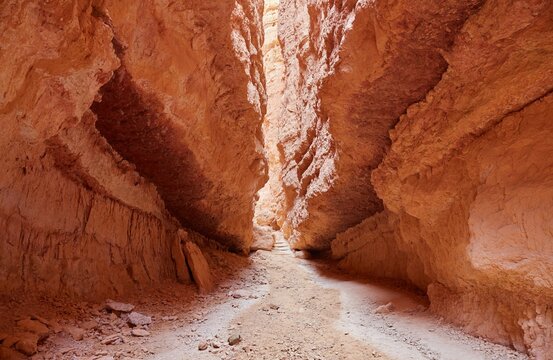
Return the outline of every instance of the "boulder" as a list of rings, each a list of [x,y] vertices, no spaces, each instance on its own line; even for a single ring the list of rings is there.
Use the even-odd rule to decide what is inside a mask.
[[[47,326],[42,323],[41,322],[29,319],[25,319],[17,322],[17,326],[23,330],[32,333],[36,334],[39,338],[39,340],[43,340],[47,338],[49,334],[49,330]]]
[[[128,315],[127,319],[128,323],[132,326],[142,326],[151,324],[152,320],[151,316],[147,316],[137,312],[132,312]]]
[[[208,263],[199,247],[194,243],[190,241],[186,241],[183,246],[183,251],[185,255],[187,263],[190,269],[193,278],[195,282],[201,291],[210,291],[213,287],[213,281],[210,269]]]
[[[268,226],[264,226],[254,225],[253,240],[251,247],[251,251],[263,250],[267,251],[271,251],[273,248],[275,243],[274,230]]]
[[[30,334],[25,334],[21,336],[20,340],[15,344],[15,348],[20,352],[28,356],[31,356],[37,353],[38,349],[38,344],[39,338],[36,334],[32,334],[28,333]]]
[[[113,312],[122,313],[127,313],[131,312],[134,308],[134,305],[125,303],[118,302],[108,299],[106,302],[106,309]]]
[[[86,332],[85,330],[78,327],[68,325],[64,327],[64,331],[72,337],[75,341],[82,341]]]

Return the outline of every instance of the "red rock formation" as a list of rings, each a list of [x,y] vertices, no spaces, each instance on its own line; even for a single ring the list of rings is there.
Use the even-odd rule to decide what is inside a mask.
[[[325,249],[335,234],[362,221],[366,217],[383,208],[370,183],[371,172],[380,162],[389,142],[388,131],[409,105],[424,98],[425,94],[439,81],[448,65],[441,54],[448,50],[456,33],[467,17],[476,10],[481,1],[402,1],[398,2],[330,1],[303,0],[299,1],[282,1],[280,8],[280,34],[286,65],[285,119],[281,128],[280,144],[283,160],[283,179],[288,213],[284,228],[294,248]]]
[[[263,57],[267,86],[267,112],[262,125],[265,142],[265,149],[268,162],[268,171],[269,179],[265,185],[259,192],[259,199],[256,204],[255,215],[255,224],[262,226],[269,226],[275,229],[279,228],[284,216],[283,210],[284,196],[281,178],[281,171],[282,165],[278,145],[279,137],[278,133],[282,120],[282,96],[284,89],[284,61],[282,55],[282,50],[278,38],[278,12],[279,0],[265,0],[264,16],[263,20],[264,24],[265,40],[263,47]]]
[[[428,93],[425,100],[410,107],[392,132],[390,150],[372,177],[372,183],[387,210],[368,219],[354,228],[338,235],[332,246],[333,252],[343,267],[370,275],[401,278],[428,291],[432,309],[474,333],[528,352],[538,359],[549,359],[552,353],[553,302],[553,236],[552,228],[553,188],[552,137],[553,95],[553,4],[549,1],[487,1],[477,14],[470,17],[454,40],[455,45],[444,55],[449,67],[435,88]]]
[[[7,292],[29,289],[39,292],[84,295],[101,295],[127,291],[139,284],[157,283],[177,278],[170,250],[180,224],[197,229],[237,249],[246,250],[251,240],[253,197],[264,181],[264,161],[261,151],[260,121],[265,107],[260,48],[261,1],[224,1],[211,5],[201,1],[174,2],[112,1],[21,2],[8,0],[0,3],[0,118],[3,128],[0,144],[2,171],[0,175],[0,228],[3,234],[0,244],[0,290]]]
[[[106,1],[98,15],[114,30],[114,44],[123,63],[112,80],[102,88],[102,101],[92,107],[98,118],[98,129],[121,155],[135,164],[139,172],[154,183],[172,214],[184,225],[225,243],[237,250],[247,251],[252,239],[253,196],[266,180],[260,124],[260,119],[265,110],[265,97],[261,47],[263,40],[261,29],[261,14],[263,2],[259,1],[227,1],[209,4],[202,1],[188,1],[184,3],[157,2],[152,6],[138,2],[131,5],[120,1]]]

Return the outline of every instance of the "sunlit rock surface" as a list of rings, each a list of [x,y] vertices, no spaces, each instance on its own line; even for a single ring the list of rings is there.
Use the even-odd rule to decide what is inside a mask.
[[[0,228],[3,235],[0,244],[0,288],[4,293],[25,290],[55,294],[94,295],[121,293],[137,286],[176,279],[170,247],[181,225],[201,232],[236,250],[247,251],[251,242],[254,196],[266,179],[265,160],[262,153],[261,122],[266,102],[260,49],[263,39],[261,28],[262,1],[219,1],[214,5],[201,1],[172,2],[122,1],[103,1],[25,2],[8,0],[0,3],[0,119],[4,128],[0,137]]]
[[[391,148],[372,176],[372,183],[386,210],[365,220],[361,224],[338,235],[332,245],[333,254],[344,268],[369,275],[402,279],[427,291],[434,311],[466,328],[470,332],[530,353],[539,359],[547,359],[552,355],[553,295],[553,159],[552,127],[553,106],[553,6],[549,1],[515,2],[488,1],[478,12],[470,17],[455,37],[453,47],[443,54],[449,66],[440,81],[426,96],[424,100],[408,108],[391,134]]]

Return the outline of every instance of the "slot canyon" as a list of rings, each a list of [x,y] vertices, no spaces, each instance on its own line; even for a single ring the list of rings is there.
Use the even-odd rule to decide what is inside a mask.
[[[0,238],[0,359],[54,360],[209,359],[553,360],[553,0],[41,0],[0,0],[0,8]]]

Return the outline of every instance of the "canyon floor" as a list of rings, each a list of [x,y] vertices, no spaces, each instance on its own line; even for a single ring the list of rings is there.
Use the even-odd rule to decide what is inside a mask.
[[[278,243],[272,252],[259,251],[248,258],[241,257],[215,250],[209,252],[210,264],[219,276],[217,290],[209,294],[200,294],[190,286],[161,286],[156,289],[119,300],[135,305],[135,311],[152,317],[153,323],[145,328],[147,337],[135,337],[124,319],[107,312],[103,303],[70,303],[61,299],[33,299],[31,295],[23,303],[8,297],[1,298],[0,332],[9,333],[17,320],[30,317],[47,322],[51,330],[49,337],[39,346],[39,352],[33,359],[308,359],[457,359],[461,360],[490,359],[528,359],[525,355],[465,334],[429,313],[425,298],[400,287],[375,281],[362,281],[332,270],[330,264],[322,260],[310,260],[294,256],[285,244]],[[75,341],[67,329],[81,329],[84,339]],[[16,353],[0,352],[0,357],[17,359]],[[240,337],[240,342],[232,346],[228,342],[230,336]]]

